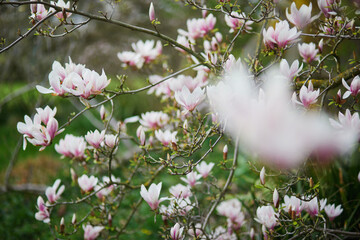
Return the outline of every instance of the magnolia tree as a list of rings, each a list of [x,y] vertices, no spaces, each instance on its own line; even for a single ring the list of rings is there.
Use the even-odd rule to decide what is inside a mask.
[[[94,20],[140,32],[144,37],[117,54],[119,66],[141,72],[148,81],[142,88],[128,89],[125,76],[112,80],[120,84],[111,85],[105,69],[100,73],[72,61],[69,55],[68,62],[54,61],[48,75],[48,83],[35,86],[40,94],[51,94],[53,98],[73,98],[83,103],[83,110],[69,116],[68,122],[58,123],[56,116],[58,106],[41,106],[32,117],[27,116],[17,126],[18,132],[23,135],[23,149],[30,143],[41,150],[53,147],[62,158],[71,159],[70,170],[73,184],[64,186],[64,179],[59,179],[37,198],[35,219],[48,225],[55,238],[66,239],[81,235],[86,240],[121,238],[141,229],[141,222],[136,222],[137,228],[130,224],[138,215],[156,222],[158,236],[165,239],[295,239],[299,238],[330,239],[360,238],[358,214],[359,196],[350,189],[358,189],[358,174],[347,175],[346,181],[339,169],[340,182],[322,181],[319,175],[322,169],[350,166],[357,153],[360,134],[359,103],[360,81],[360,64],[358,58],[360,34],[358,17],[360,1],[321,0],[315,1],[275,1],[270,0],[236,1],[200,1],[190,0],[177,2],[178,6],[190,11],[196,10],[197,18],[187,19],[175,18],[185,26],[177,31],[177,36],[168,36],[160,30],[163,19],[157,17],[160,1],[149,4],[149,21],[153,27],[148,29],[113,19],[105,13],[91,14],[81,10],[77,1],[65,2],[61,0],[56,2],[28,1],[1,1],[0,5],[16,8],[26,4],[31,25],[27,33],[2,48],[1,52],[7,51],[33,32],[44,37],[65,36]],[[119,96],[145,92],[158,97],[161,110],[145,112],[125,119],[115,119],[114,114]],[[103,124],[102,129],[85,129],[83,136],[75,136],[65,128],[90,109],[97,109]],[[184,62],[183,69],[173,69],[167,65],[162,52],[164,46],[171,48],[175,56]],[[234,43],[245,38],[255,41],[249,55],[235,56],[240,50]],[[70,205],[72,219],[58,218],[54,212],[63,205]],[[234,174],[240,168],[247,168],[255,178],[240,174],[234,182]],[[77,189],[78,195],[65,199],[61,195],[71,188]],[[247,191],[242,191],[237,187],[240,181],[247,181]],[[324,191],[331,183],[339,187]],[[337,51],[345,45],[352,51],[346,51]],[[84,21],[75,21],[74,16],[81,16]],[[131,142],[126,148],[121,148],[125,141]]]

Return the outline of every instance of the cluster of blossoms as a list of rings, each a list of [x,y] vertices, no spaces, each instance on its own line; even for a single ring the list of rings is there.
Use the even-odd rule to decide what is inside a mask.
[[[40,108],[36,109],[37,113],[34,116],[33,121],[27,114],[24,118],[26,123],[20,122],[17,125],[17,129],[19,133],[23,134],[24,141],[23,142],[23,149],[25,150],[28,141],[30,143],[35,146],[41,146],[40,151],[46,148],[46,146],[49,146],[56,135],[60,134],[64,129],[58,130],[58,121],[54,117],[57,111],[56,107],[52,110],[48,105],[44,109]]]
[[[120,61],[123,62],[123,66],[129,66],[134,67],[140,69],[142,68],[144,64],[148,64],[155,60],[155,59],[161,55],[162,51],[162,45],[160,41],[156,41],[156,45],[154,40],[147,40],[144,42],[140,40],[136,43],[133,43],[132,46],[133,51],[134,52],[130,51],[119,52],[117,55]]]
[[[90,96],[101,94],[104,89],[109,85],[110,81],[106,76],[104,70],[100,76],[96,71],[85,68],[85,65],[78,64],[74,64],[69,57],[69,63],[66,63],[64,68],[59,62],[55,61],[52,66],[52,70],[49,75],[50,88],[48,89],[38,85],[36,87],[39,92],[45,94],[51,94],[59,96],[70,95],[81,97],[86,99],[92,97]]]
[[[35,20],[41,21],[43,19],[49,14],[55,11],[52,7],[48,11],[45,7],[44,4],[38,3],[34,4],[30,4],[30,8],[32,15],[29,17]],[[66,3],[62,0],[58,0],[57,2],[51,1],[50,0],[50,4],[54,5],[61,8],[68,9],[70,8],[70,1],[66,2]],[[70,16],[72,14],[69,12],[65,12],[65,14],[61,11],[55,14],[55,15],[59,20],[63,20]],[[37,1],[35,0],[30,0],[33,1]]]

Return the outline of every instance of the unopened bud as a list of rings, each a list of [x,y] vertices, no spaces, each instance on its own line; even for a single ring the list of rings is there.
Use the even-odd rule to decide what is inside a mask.
[[[223,159],[226,160],[227,160],[228,148],[228,147],[226,144],[223,149]]]
[[[255,238],[255,233],[254,228],[251,228],[249,235],[250,235],[251,240],[254,240]]]
[[[71,178],[73,182],[77,182],[77,175],[74,170],[75,169],[71,168],[70,169]]]
[[[215,35],[215,37],[218,43],[222,42],[223,38],[222,34],[220,32],[216,32]]]
[[[265,226],[266,225],[262,225],[262,231],[264,238],[264,240],[267,240],[268,238],[267,230]]]
[[[71,221],[74,226],[76,223],[76,214],[74,213],[72,217],[72,221]]]
[[[188,120],[186,119],[183,124],[184,134],[188,133],[187,132],[188,126]]]
[[[105,120],[106,114],[105,107],[102,105],[100,108],[100,114],[101,120]]]
[[[278,208],[279,206],[279,194],[276,188],[275,187],[273,194],[273,203],[275,208]]]
[[[312,177],[310,177],[309,180],[309,184],[310,188],[313,188],[314,184]]]
[[[318,44],[318,48],[320,53],[324,52],[323,51],[323,39],[321,39]]]
[[[142,129],[140,133],[140,143],[143,147],[145,144],[146,140],[146,136],[144,130]]]
[[[110,213],[109,212],[108,219],[108,223],[109,227],[112,227],[112,217]]]
[[[265,168],[263,167],[260,173],[260,181],[262,185],[265,185]]]
[[[153,22],[155,19],[155,12],[154,7],[152,1],[149,8],[149,16],[150,22]]]
[[[171,142],[173,150],[176,151],[177,151],[177,144],[175,142]]]
[[[207,10],[202,10],[202,17],[205,18],[206,18],[207,14]],[[206,9],[206,5],[205,5],[202,7]]]
[[[150,136],[148,140],[149,141],[149,145],[152,146],[153,146],[154,142],[154,137],[152,136]]]
[[[64,233],[65,231],[65,226],[64,219],[62,216],[60,223],[60,233]]]

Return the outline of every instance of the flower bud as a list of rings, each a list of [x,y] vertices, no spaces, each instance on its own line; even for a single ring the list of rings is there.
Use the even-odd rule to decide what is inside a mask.
[[[71,221],[74,226],[76,223],[76,214],[74,213],[72,217],[72,221]]]
[[[260,173],[260,181],[262,185],[265,185],[265,168],[263,167]]]
[[[309,185],[311,189],[314,185],[314,183],[312,177],[310,177],[309,180]]]
[[[202,10],[202,17],[205,18],[206,18],[207,14],[207,10]],[[202,7],[206,9],[206,5],[205,5]]]
[[[360,181],[360,173],[359,171],[358,178],[359,183]]]
[[[185,134],[187,133],[188,125],[188,120],[186,119],[183,124],[184,135]]]
[[[273,203],[275,208],[278,208],[279,206],[279,194],[276,188],[275,189],[273,193]]]
[[[226,160],[227,160],[228,148],[228,147],[226,144],[223,149],[223,159]]]
[[[74,182],[78,181],[77,180],[77,175],[72,167],[71,169],[70,167],[70,172],[73,183]]]
[[[320,53],[324,52],[323,51],[323,39],[321,39],[318,44],[318,48]]]
[[[108,215],[108,223],[109,227],[112,227],[112,217],[110,213]]]
[[[251,228],[249,235],[250,235],[251,240],[254,240],[255,238],[255,233],[254,228]]]
[[[146,137],[145,133],[143,129],[141,129],[140,134],[140,138],[139,136],[140,142],[140,143],[143,147],[144,146],[146,141]]]
[[[223,38],[222,34],[220,32],[216,32],[215,35],[215,37],[218,43],[222,42]]]
[[[264,240],[267,240],[268,238],[267,230],[265,226],[266,225],[262,225],[262,231],[264,238]]]
[[[62,216],[60,223],[60,233],[64,233],[65,229],[64,219]]]
[[[154,137],[152,136],[150,136],[148,140],[150,146],[153,146],[154,142]]]
[[[155,19],[155,12],[154,7],[152,1],[149,8],[149,18],[152,23]]]
[[[100,114],[101,120],[105,120],[106,114],[105,107],[102,105],[100,108]]]

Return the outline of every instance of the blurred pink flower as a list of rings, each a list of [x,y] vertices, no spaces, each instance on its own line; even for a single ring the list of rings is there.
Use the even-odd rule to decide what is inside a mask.
[[[98,237],[100,233],[104,228],[103,226],[93,226],[89,224],[85,225],[82,226],[84,231],[84,240],[94,240]]]
[[[181,240],[182,238],[184,227],[180,227],[180,225],[181,224],[177,223],[170,229],[170,236],[172,240]]]
[[[63,185],[59,188],[61,181],[60,179],[57,179],[54,183],[52,187],[47,187],[45,193],[48,199],[48,200],[51,204],[56,202],[60,197],[63,192],[64,192],[65,188],[65,186]]]
[[[155,210],[159,207],[159,203],[165,200],[167,200],[167,198],[160,198],[159,200],[160,193],[162,186],[162,182],[160,182],[160,183],[156,185],[157,184],[152,183],[147,191],[144,185],[141,185],[141,189],[140,194],[143,199],[148,203],[152,210]]]
[[[132,45],[131,45],[135,53],[140,55],[141,57],[144,61],[144,63],[148,63],[156,59],[162,52],[162,45],[160,41],[157,41],[155,46],[155,41],[153,40],[147,40],[144,42],[140,40],[136,43],[132,43]]]
[[[99,148],[104,139],[105,135],[105,130],[104,130],[100,132],[97,130],[93,131],[88,131],[88,132],[85,136],[86,141],[92,146],[95,148]]]
[[[141,114],[141,118],[139,121],[140,123],[146,130],[149,129],[155,130],[163,127],[168,123],[170,119],[168,115],[162,112],[150,111],[152,112],[148,112]]]
[[[212,163],[207,164],[206,162],[202,161],[201,163],[196,166],[196,170],[201,174],[202,178],[207,178],[215,164],[211,162]]]
[[[336,8],[336,0],[317,0],[318,6],[320,10],[324,13],[325,17],[330,17],[332,15],[336,15],[336,12],[334,11]]]
[[[176,134],[177,136],[177,131],[172,132],[169,130],[164,131],[164,132],[161,130],[156,130],[155,132],[155,136],[163,145],[167,147],[168,146],[172,143],[176,143],[177,141]]]
[[[45,18],[48,14],[48,11],[46,10],[44,5],[42,4],[36,3],[38,4],[30,4],[30,7],[32,15],[30,17],[39,21],[40,21]],[[35,0],[30,0],[33,1],[37,1]]]
[[[275,226],[279,224],[277,218],[279,214],[274,211],[273,207],[269,206],[260,206],[262,207],[258,207],[256,212],[257,216],[254,220],[263,225],[267,228],[269,229],[273,229]]]
[[[293,94],[292,101],[295,103],[302,105],[306,108],[309,108],[311,105],[316,103],[318,98],[320,94],[320,89],[318,89],[315,91],[314,92],[313,86],[311,81],[310,81],[307,88],[305,85],[302,86],[300,90],[299,97],[301,102],[297,101],[296,93]]]
[[[202,176],[196,172],[194,171],[191,172],[186,175],[186,178],[182,177],[180,179],[186,183],[191,187],[193,187],[198,184],[199,184],[201,183],[197,181],[202,177]]]
[[[317,197],[315,197],[309,201],[302,201],[303,209],[307,212],[308,212],[310,216],[317,216],[319,212],[319,205]]]
[[[303,61],[307,63],[311,63],[313,61],[317,61],[319,60],[319,56],[317,56],[319,50],[317,49],[315,44],[311,42],[312,43],[306,44],[308,43],[298,44],[299,53],[300,55],[303,59]]]
[[[359,94],[360,90],[360,78],[359,76],[355,76],[357,77],[354,77],[349,87],[349,85],[348,85],[344,79],[342,79],[342,82],[343,86],[348,90],[344,93],[343,98],[344,99],[345,99],[349,97],[351,94],[354,97]]]
[[[295,212],[298,217],[300,215],[302,210],[304,209],[304,204],[303,206],[302,201],[294,196],[289,197],[289,196],[286,195],[284,198],[284,202],[283,207],[284,207],[284,211],[289,212],[290,210]]]
[[[299,66],[299,61],[297,60],[295,60],[290,67],[286,59],[282,59],[280,63],[280,70],[281,74],[285,76],[289,81],[293,81],[294,79],[294,77],[296,77],[302,69],[303,67],[303,65]]]
[[[289,24],[286,20],[276,23],[275,28],[271,27],[270,27],[266,30],[265,28],[263,31],[263,41],[267,48],[273,49],[276,47],[280,48],[284,48],[288,45],[293,43],[296,42],[301,33],[297,31],[296,27],[290,29]]]
[[[331,221],[332,221],[343,212],[343,210],[341,206],[342,205],[337,205],[339,206],[335,207],[335,204],[329,205],[331,204],[327,205],[326,205],[324,209],[325,209],[325,213],[326,213],[330,220]]]
[[[36,220],[41,221],[43,221],[45,223],[49,223],[50,221],[50,214],[46,206],[45,205],[43,198],[40,195],[37,200],[37,206],[38,212],[36,212],[35,216]]]
[[[216,209],[219,215],[224,216],[228,218],[232,221],[235,221],[238,216],[242,214],[241,209],[242,205],[241,203],[238,199],[234,198],[229,200],[223,201],[218,205]]]
[[[122,63],[123,61],[123,67],[128,66],[135,67],[139,69],[141,69],[144,63],[144,59],[142,58],[140,54],[134,52],[128,51],[125,51],[117,53],[117,56]]]
[[[88,176],[84,174],[80,177],[79,177],[77,181],[78,181],[79,186],[83,191],[87,193],[93,190],[95,186],[96,186],[98,182],[98,178],[97,178],[93,176],[88,177]]]
[[[244,13],[240,13],[236,12],[232,11],[234,12],[231,12],[231,16],[226,14],[225,17],[225,21],[227,25],[231,28],[229,32],[232,33],[242,28],[242,27],[245,23],[244,30],[252,30],[252,27],[249,25],[253,24],[253,21],[250,20],[246,21],[245,19],[246,17]]]
[[[184,86],[181,91],[179,91],[175,92],[175,98],[177,102],[178,103],[185,108],[184,114],[185,114],[192,111],[204,100],[205,96],[205,90],[198,87],[192,92],[185,86]]]
[[[299,28],[300,29],[302,29],[317,18],[317,16],[311,17],[312,5],[312,3],[308,4],[310,5],[308,6],[304,4],[301,6],[299,10],[296,7],[296,5],[294,1],[291,5],[291,15],[289,12],[287,7],[286,10],[286,15],[289,21]]]
[[[55,150],[60,154],[61,154],[66,157],[73,158],[81,159],[85,158],[85,155],[86,143],[83,137],[77,137],[70,134],[67,134],[64,139],[61,139],[58,144],[55,145]]]
[[[171,195],[175,197],[176,198],[187,198],[191,196],[192,196],[191,190],[190,190],[189,186],[185,186],[181,184],[177,184],[177,185],[170,187],[169,191]]]

